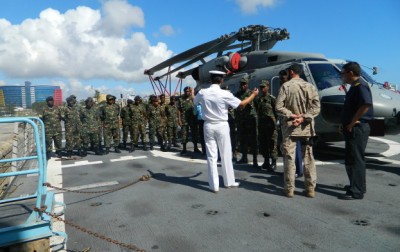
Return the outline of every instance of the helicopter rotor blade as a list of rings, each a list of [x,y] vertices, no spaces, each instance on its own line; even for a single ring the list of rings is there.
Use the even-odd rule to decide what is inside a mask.
[[[212,40],[190,49],[175,56],[155,66],[150,69],[146,70],[145,74],[152,75],[156,72],[170,66],[183,61],[188,60],[194,57],[202,52],[208,48],[209,48],[217,44],[221,41],[221,37],[216,39]]]
[[[197,55],[193,58],[187,62],[172,70],[160,76],[158,76],[158,78],[162,78],[167,75],[171,74],[179,70],[196,62],[212,54],[220,51],[224,51],[225,48],[236,41],[239,35],[239,33],[234,33],[224,40],[220,41],[219,43],[205,51],[204,52]]]

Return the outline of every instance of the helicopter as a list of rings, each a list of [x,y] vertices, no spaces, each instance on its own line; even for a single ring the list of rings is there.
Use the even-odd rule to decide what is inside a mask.
[[[321,106],[321,112],[315,119],[315,125],[318,138],[323,141],[339,141],[343,139],[338,130],[346,94],[349,85],[343,83],[340,73],[342,67],[348,60],[329,59],[320,53],[314,53],[275,51],[269,50],[279,41],[290,39],[290,34],[286,29],[274,28],[261,25],[249,25],[238,30],[192,48],[174,56],[149,69],[145,70],[144,74],[148,75],[154,90],[171,94],[171,74],[176,73],[178,80],[175,90],[182,87],[182,80],[190,76],[197,82],[196,90],[209,85],[209,70],[217,70],[226,72],[222,88],[227,87],[233,94],[239,90],[240,79],[244,77],[249,80],[249,88],[258,87],[262,80],[267,80],[271,82],[270,92],[273,97],[278,95],[280,85],[279,72],[286,69],[295,62],[301,65],[303,69],[302,78],[316,87],[319,94]],[[381,84],[374,81],[363,68],[362,76],[369,84],[373,97],[374,119],[371,123],[371,136],[384,136],[386,127],[399,131],[400,117],[400,94],[384,88]],[[164,71],[165,73],[153,78],[154,73]],[[191,66],[195,63],[199,64],[187,70],[179,71]],[[216,55],[210,60],[204,60],[211,55]],[[374,67],[374,75],[379,71]],[[166,76],[165,82],[160,81]]]

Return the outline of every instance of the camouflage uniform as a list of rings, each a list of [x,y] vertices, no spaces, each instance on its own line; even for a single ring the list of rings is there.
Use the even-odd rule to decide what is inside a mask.
[[[66,155],[71,156],[73,150],[75,149],[79,150],[82,148],[81,139],[81,135],[82,125],[80,119],[80,112],[78,107],[73,105],[74,106],[70,106],[68,105],[64,107],[63,112],[63,116],[65,124],[65,134],[66,146],[65,148],[68,154]]]
[[[147,115],[145,106],[136,102],[135,98],[135,103],[130,106],[130,115],[132,123],[132,130],[131,134],[132,142],[131,151],[135,150],[134,149],[134,146],[137,146],[139,138],[139,133],[142,141],[143,149],[147,148],[146,147],[146,133]]]
[[[154,106],[151,104],[148,109],[149,134],[150,149],[152,150],[154,145],[155,137],[156,134],[158,136],[156,137],[162,141],[161,149],[164,150],[165,147],[164,144],[165,139],[163,138],[165,130],[165,111],[162,110],[162,107],[158,106]]]
[[[293,197],[295,185],[295,157],[296,141],[300,140],[302,144],[302,151],[304,167],[305,188],[306,192],[314,192],[316,184],[316,169],[312,149],[312,137],[315,136],[314,123],[314,118],[320,113],[320,105],[318,93],[314,86],[300,78],[293,78],[281,86],[276,102],[276,111],[282,118],[281,124],[283,137],[282,150],[284,165],[284,193],[289,197]],[[304,122],[298,126],[293,125],[292,115],[302,115]]]
[[[82,124],[82,134],[83,146],[85,151],[89,149],[89,144],[91,144],[91,148],[97,153],[95,154],[99,154],[99,134],[101,122],[100,121],[100,117],[99,110],[95,107],[94,106],[90,107],[84,106],[81,110],[80,116]]]
[[[253,165],[258,167],[257,161],[258,149],[258,141],[257,137],[258,133],[257,126],[257,115],[255,102],[254,100],[247,104],[244,108],[238,107],[236,111],[236,120],[238,129],[240,148],[242,154],[242,158],[238,163],[247,163],[247,157],[249,146],[253,155]],[[235,96],[242,101],[248,97],[253,93],[249,90],[237,92]]]
[[[170,104],[166,107],[167,125],[168,146],[170,149],[171,143],[175,146],[177,145],[178,128],[179,112],[178,107],[174,104]]]
[[[52,150],[52,143],[54,139],[55,150],[56,148],[56,153],[60,155],[62,138],[61,116],[61,112],[60,108],[55,106],[51,107],[47,106],[43,111],[41,117],[45,126],[45,134],[46,148],[46,152],[50,153]]]
[[[107,103],[102,109],[101,113],[101,117],[103,124],[103,131],[104,143],[106,150],[106,155],[109,150],[111,146],[111,142],[113,141],[113,148],[114,146],[116,152],[118,153],[120,152],[119,148],[120,138],[119,115],[120,110],[119,105],[115,104],[109,104]]]
[[[259,149],[265,160],[263,167],[267,169],[271,169],[269,158],[271,158],[274,169],[276,165],[276,160],[278,156],[277,143],[278,134],[276,128],[275,98],[268,94],[262,94],[258,101],[257,107],[258,119],[258,129]],[[260,88],[267,86],[261,83]]]
[[[189,129],[192,135],[192,141],[194,145],[194,150],[200,152],[197,147],[198,139],[198,128],[197,119],[194,113],[194,105],[193,100],[189,97],[183,96],[180,100],[179,105],[179,109],[181,116],[181,124],[182,122],[181,129],[182,135],[183,153],[186,152],[186,145],[188,141]]]
[[[130,134],[131,140],[132,143],[133,134],[132,133],[132,120],[130,116],[130,108],[131,104],[128,102],[127,106],[123,107],[121,111],[121,115],[123,131],[123,147],[126,148],[126,144],[128,136],[128,134]]]
[[[164,102],[160,102],[160,103],[159,107],[160,106],[162,111],[164,111],[162,121],[164,130],[163,134],[163,138],[161,139],[164,139],[166,141],[168,139],[167,130],[167,119],[166,112],[167,104],[165,103],[165,99],[164,97]],[[162,143],[162,140],[161,142],[159,138],[158,141],[159,145],[163,144]]]

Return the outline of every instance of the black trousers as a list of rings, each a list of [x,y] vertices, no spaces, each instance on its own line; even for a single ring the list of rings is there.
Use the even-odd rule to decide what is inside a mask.
[[[345,164],[346,170],[350,183],[350,191],[354,198],[363,198],[363,195],[366,191],[366,173],[365,154],[365,150],[367,145],[368,139],[370,132],[370,127],[368,123],[359,123],[354,126],[352,132],[344,132],[345,144]]]

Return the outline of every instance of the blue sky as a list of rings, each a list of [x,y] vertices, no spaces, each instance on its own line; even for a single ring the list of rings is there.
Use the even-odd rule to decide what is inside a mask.
[[[290,33],[290,39],[279,42],[273,49],[277,50],[323,53],[329,58],[339,58],[355,60],[367,67],[378,66],[379,74],[373,77],[378,81],[400,84],[397,73],[400,59],[400,33],[397,29],[400,25],[400,1],[394,0],[373,1],[369,0],[301,0],[221,0],[183,1],[140,0],[136,1],[116,0],[38,0],[34,1],[18,0],[1,0],[0,5],[0,85],[22,85],[26,79],[37,85],[48,84],[62,85],[65,97],[73,93],[82,99],[93,94],[95,88],[105,93],[120,94],[148,94],[152,92],[151,86],[143,71],[174,55],[198,45],[252,24],[259,24],[276,28],[286,28]],[[195,85],[190,77],[184,80],[184,85]]]

